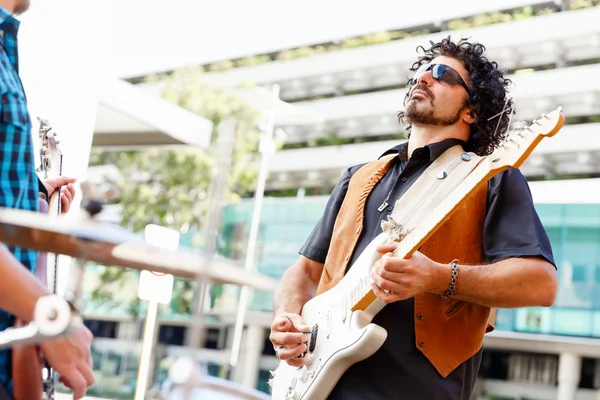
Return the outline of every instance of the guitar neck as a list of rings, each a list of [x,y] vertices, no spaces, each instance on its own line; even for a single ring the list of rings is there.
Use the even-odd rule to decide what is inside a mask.
[[[451,193],[442,203],[438,205],[430,215],[411,232],[407,232],[393,253],[394,256],[408,258],[428,240],[450,217],[467,196],[471,193],[481,184],[488,181],[493,176],[511,167],[518,168],[545,136],[552,136],[564,125],[564,115],[559,107],[550,118],[546,115],[525,128],[514,132],[505,144],[483,160]],[[352,290],[343,300],[345,304],[349,304],[352,311],[359,310],[365,310],[377,299],[370,287],[370,276],[363,276]]]
[[[59,259],[59,254],[47,254],[46,265],[46,285],[53,293],[57,294],[57,279]],[[62,211],[61,196],[62,187],[58,187],[50,196],[48,200],[48,215],[52,217],[59,217]],[[57,166],[58,170],[58,176],[62,175],[62,154],[59,154]]]
[[[457,186],[447,198],[439,205],[434,210],[423,222],[412,231],[407,233],[393,253],[394,256],[401,256],[404,258],[408,258],[418,249],[450,218],[453,213],[467,196],[471,193],[483,182],[487,182],[497,171],[491,171],[488,163],[482,161],[462,183]],[[359,310],[364,310],[376,300],[376,296],[370,287],[370,276],[363,277],[348,296],[352,311]]]
[[[59,187],[50,197],[48,203],[48,214],[53,217],[58,216],[61,214],[61,207],[60,194],[61,188]]]
[[[48,200],[48,214],[51,216],[59,216],[61,213],[61,193],[62,187],[58,187],[52,194]],[[63,156],[57,146],[57,153],[55,157],[56,159],[54,168],[56,168],[57,172],[56,176],[62,176],[63,172]]]

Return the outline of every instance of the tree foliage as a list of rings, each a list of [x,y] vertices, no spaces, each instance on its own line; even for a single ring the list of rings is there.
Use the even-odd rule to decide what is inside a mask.
[[[120,177],[115,183],[120,191],[120,202],[122,209],[122,223],[136,231],[143,229],[146,225],[152,223],[178,230],[184,233],[191,229],[200,229],[205,219],[215,159],[213,146],[207,149],[189,148],[166,149],[158,148],[130,151],[95,151],[91,161],[95,165],[114,163],[120,172]],[[253,156],[258,147],[259,132],[257,128],[259,113],[229,92],[210,88],[202,81],[202,68],[186,68],[174,72],[169,76],[153,83],[161,86],[163,98],[210,120],[214,123],[211,143],[215,142],[218,125],[223,119],[232,116],[238,120],[231,166],[227,187],[227,201],[234,201],[245,194],[253,191],[258,171],[258,167]]]
[[[253,192],[258,172],[258,164],[255,155],[257,151],[260,132],[257,128],[259,113],[229,92],[210,88],[202,81],[202,68],[188,68],[179,70],[160,80],[150,79],[148,83],[161,86],[163,98],[212,121],[214,125],[211,139],[212,147],[204,149],[187,147],[172,149],[158,148],[127,151],[114,151],[94,150],[90,159],[90,165],[114,164],[120,172],[118,180],[112,182],[118,189],[123,225],[137,232],[143,230],[145,226],[152,223],[171,228],[185,234],[196,232],[197,237],[194,243],[200,243],[199,234],[206,220],[212,179],[215,165],[215,145],[219,122],[228,117],[235,117],[237,124],[229,176],[227,180],[225,200],[229,202],[235,201],[245,194]],[[195,286],[189,281],[180,281],[175,284],[180,290],[173,292],[183,298],[173,300],[178,312],[189,310],[189,291]],[[108,271],[99,277],[108,283],[123,277],[123,272]],[[108,294],[98,288],[91,293],[93,298],[100,300]]]

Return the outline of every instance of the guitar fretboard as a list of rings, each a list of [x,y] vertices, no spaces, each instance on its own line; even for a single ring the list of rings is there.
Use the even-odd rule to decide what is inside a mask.
[[[403,238],[394,252],[395,256],[409,257],[429,239],[437,229],[450,217],[452,213],[469,194],[482,182],[490,175],[490,168],[488,162],[481,162],[464,181],[457,186],[447,198],[443,200],[425,220]],[[376,298],[376,297],[370,286],[370,275],[361,279],[348,296],[350,297],[348,302],[352,311],[366,309]]]

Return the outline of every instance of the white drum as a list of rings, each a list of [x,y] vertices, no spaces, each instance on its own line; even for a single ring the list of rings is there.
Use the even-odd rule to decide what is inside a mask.
[[[169,400],[271,400],[271,396],[263,392],[243,386],[225,379],[208,376],[203,376],[200,381],[196,382],[194,386],[190,391],[188,396],[184,395],[184,385],[176,384],[171,386],[166,397]]]
[[[157,398],[167,400],[202,400],[206,399],[215,400],[270,400],[272,396],[263,392],[239,384],[226,379],[214,377],[207,374],[207,369],[195,362],[189,355],[185,355],[178,358],[169,370],[169,379],[163,383],[161,393]]]

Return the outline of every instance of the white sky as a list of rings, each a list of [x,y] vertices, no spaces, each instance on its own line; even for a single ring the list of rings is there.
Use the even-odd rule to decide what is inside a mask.
[[[400,28],[438,20],[465,16],[487,11],[520,6],[540,1],[526,0],[372,0],[368,1],[346,0],[304,0],[300,1],[268,0],[114,0],[112,24],[113,46],[113,71],[116,76],[129,77],[171,69],[184,65],[199,64],[338,39],[388,29]]]

